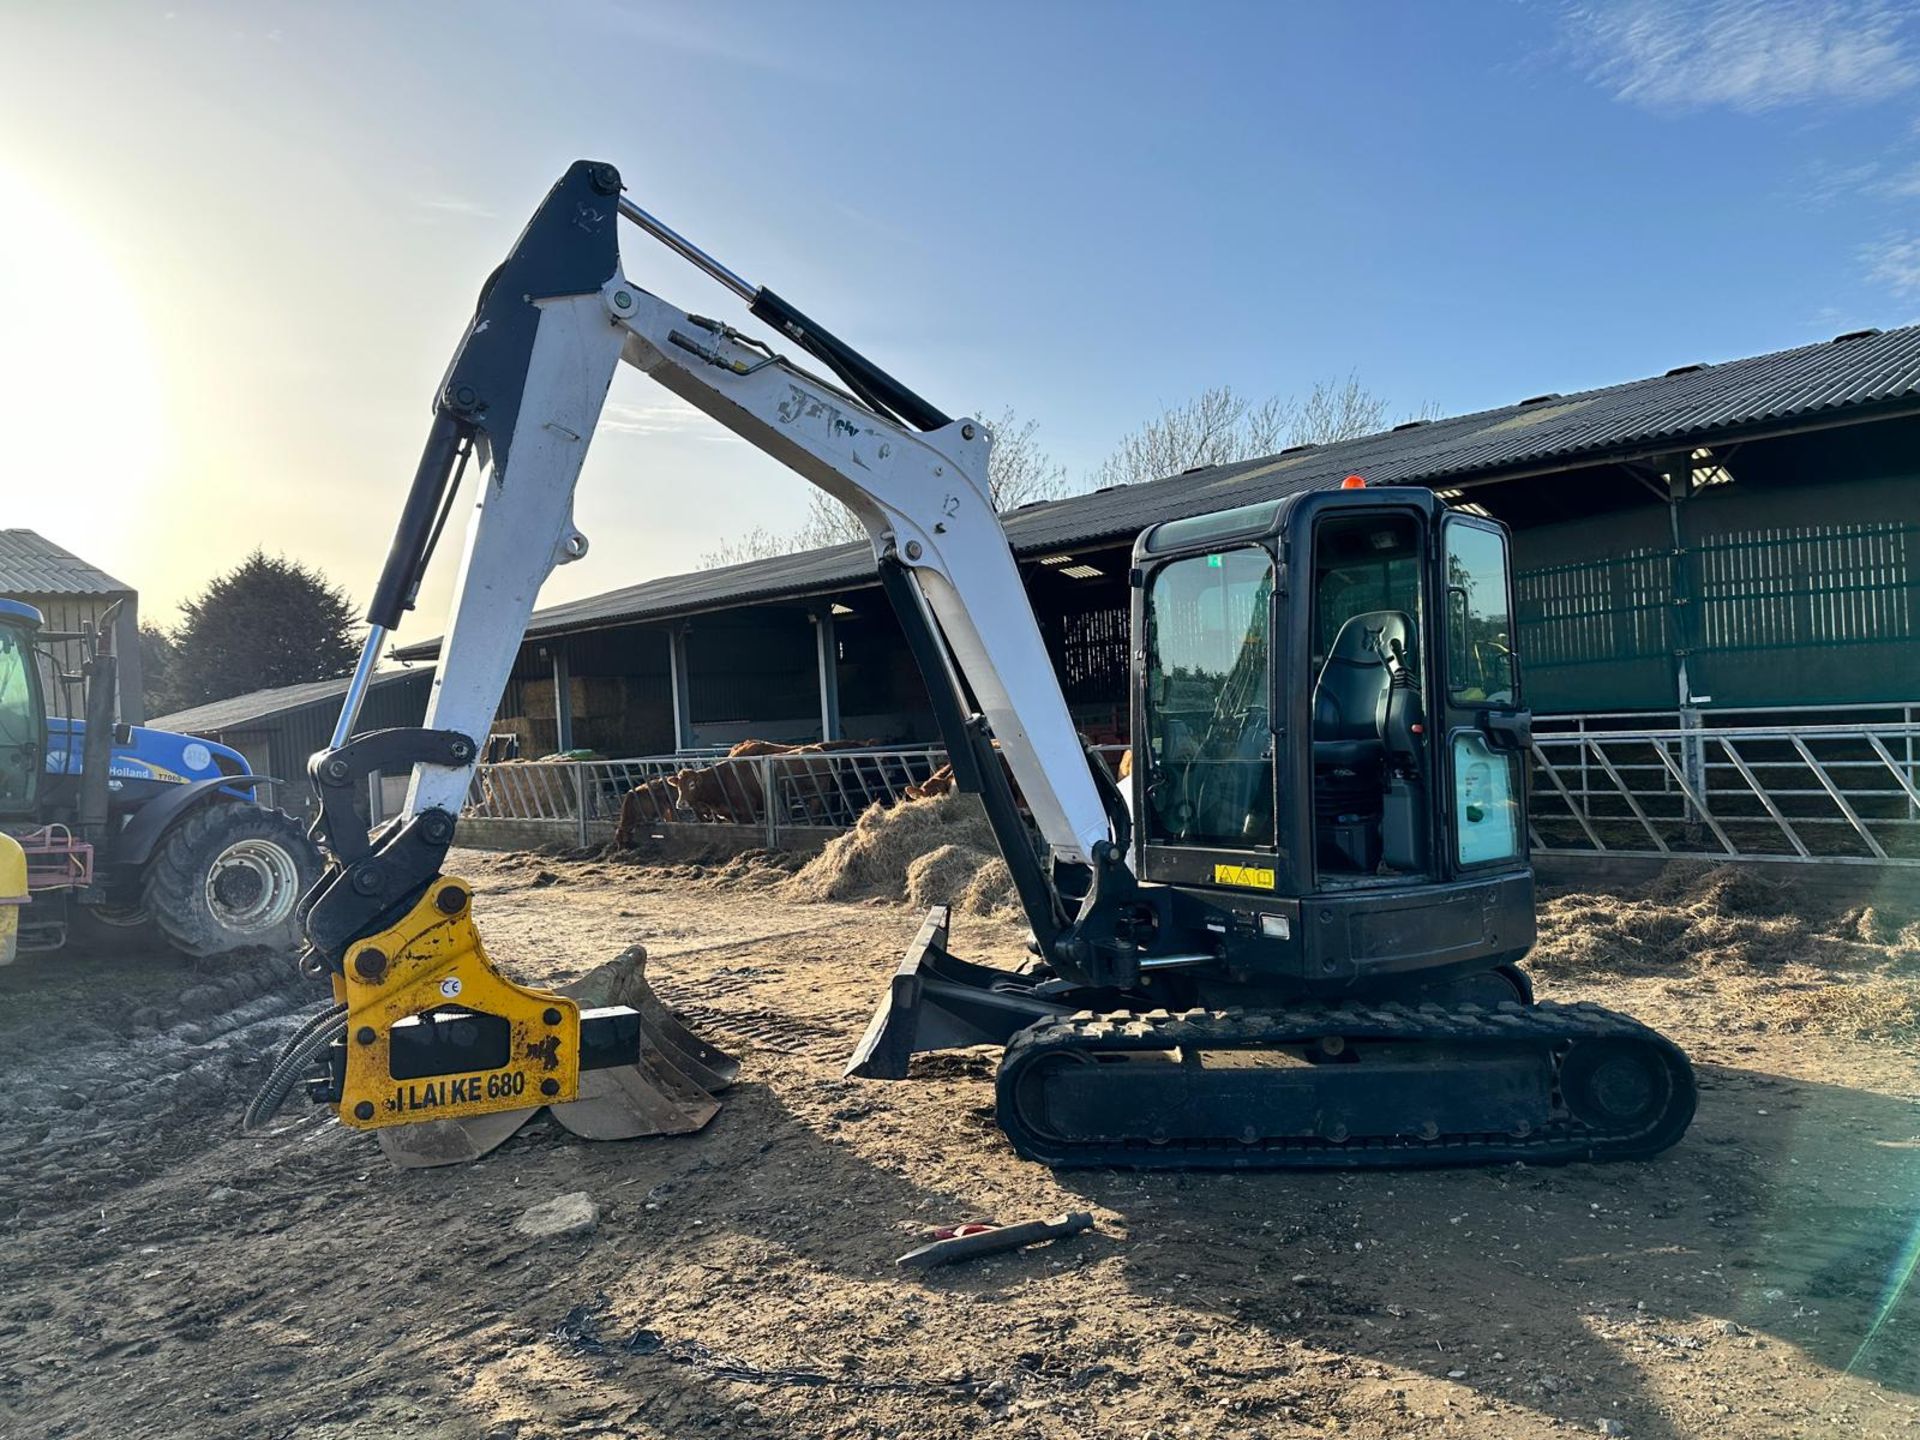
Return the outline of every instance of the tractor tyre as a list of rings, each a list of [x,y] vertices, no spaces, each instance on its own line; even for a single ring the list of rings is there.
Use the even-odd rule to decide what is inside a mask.
[[[253,947],[292,952],[303,941],[297,903],[320,876],[323,858],[293,816],[246,802],[205,804],[166,834],[149,860],[143,884],[143,907],[171,947],[190,956],[212,956]]]

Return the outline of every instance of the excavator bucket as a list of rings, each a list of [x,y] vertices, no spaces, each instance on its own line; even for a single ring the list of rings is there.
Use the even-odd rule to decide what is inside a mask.
[[[425,1121],[376,1131],[377,1142],[386,1158],[398,1168],[427,1168],[478,1161],[512,1136],[538,1111],[537,1107],[478,1116]]]
[[[588,1004],[628,1007],[639,1016],[640,1047],[633,1064],[581,1072],[579,1099],[549,1107],[555,1119],[571,1132],[586,1139],[605,1140],[691,1133],[704,1127],[720,1109],[712,1094],[730,1087],[739,1072],[739,1060],[695,1036],[655,995],[645,977],[646,947],[634,944],[616,958],[563,989],[563,993]]]

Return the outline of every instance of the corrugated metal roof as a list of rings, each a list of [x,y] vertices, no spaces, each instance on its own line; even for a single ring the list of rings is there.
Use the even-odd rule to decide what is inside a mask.
[[[205,734],[241,728],[266,721],[315,702],[342,698],[348,688],[349,676],[336,679],[261,690],[205,704],[144,722],[148,728],[193,734]],[[404,680],[431,679],[434,666],[417,666],[407,669],[376,671],[369,684],[378,689]]]
[[[652,580],[619,590],[544,609],[535,614],[527,632],[530,638],[600,624],[613,616],[665,614],[714,608],[766,595],[797,596],[827,592],[874,580],[876,573],[871,547],[865,541]],[[433,655],[439,642],[434,640],[395,651],[403,658]]]
[[[1832,418],[1865,419],[1888,413],[1920,411],[1920,325],[1881,332],[1870,331],[1772,354],[1679,369],[1657,377],[1570,395],[1551,395],[1497,409],[1400,427],[1364,437],[1029,506],[1002,517],[1015,552],[1028,556],[1132,535],[1160,521],[1336,485],[1348,474],[1361,473],[1372,483],[1460,484],[1511,473],[1651,455],[1671,449],[1818,424]],[[528,629],[531,637],[642,619],[658,619],[757,600],[821,594],[873,577],[871,550],[863,543],[653,580],[539,611]],[[438,651],[437,638],[400,648],[401,657],[429,657]]]
[[[24,529],[0,529],[0,593],[18,595],[131,594],[133,589],[33,531]]]

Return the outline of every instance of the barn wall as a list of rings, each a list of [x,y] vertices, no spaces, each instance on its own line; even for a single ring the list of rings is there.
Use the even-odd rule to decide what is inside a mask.
[[[1520,647],[1532,705],[1540,713],[1674,709],[1679,703],[1679,666],[1686,662],[1689,694],[1702,709],[1898,703],[1920,699],[1920,491],[1914,471],[1920,429],[1908,421],[1809,433],[1684,459],[1695,487],[1675,508],[1661,502],[1647,483],[1666,484],[1666,474],[1545,477],[1488,492],[1490,508],[1514,525]],[[1561,512],[1586,497],[1590,512],[1527,525],[1541,502],[1521,496],[1522,484],[1562,493]]]
[[[218,729],[194,732],[241,750],[255,769],[284,783],[262,792],[272,805],[309,819],[317,808],[307,776],[307,758],[328,745],[340,711],[340,698],[331,698]],[[364,731],[422,725],[433,672],[424,667],[403,677],[375,685],[365,694],[357,729]]]
[[[1680,661],[1704,709],[1920,702],[1920,487],[1915,486],[1920,420],[1838,427],[1676,460],[1704,483],[1679,505],[1679,543],[1659,466],[1591,466],[1476,488],[1465,496],[1514,526],[1519,643],[1532,706],[1542,714],[1675,710]],[[814,637],[807,604],[744,606],[686,619],[695,743],[712,746],[747,737],[808,741],[820,735]],[[665,753],[674,744],[666,625],[625,626],[528,644],[503,702],[501,723],[529,730],[536,755],[554,748],[551,647],[564,647],[572,666],[576,740],[611,756]],[[1128,546],[1074,551],[1102,574],[1077,580],[1035,558],[1021,568],[1076,724],[1095,740],[1125,740],[1128,661]],[[922,683],[889,606],[876,588],[833,596],[842,735],[893,744],[937,740]]]
[[[46,631],[76,633],[86,629],[98,630],[105,615],[117,600],[123,602],[114,627],[114,647],[118,662],[118,717],[129,723],[140,723],[146,718],[138,636],[137,598],[131,591],[106,594],[17,594],[10,592],[4,597],[21,601],[42,612]],[[54,682],[53,667],[42,661],[41,676],[49,708],[54,714],[82,714],[81,686],[61,687]],[[81,641],[62,641],[48,644],[61,671],[78,674],[85,660],[85,648]]]
[[[1900,453],[1872,428],[1758,446],[1729,460],[1735,484],[1709,488],[1683,508],[1684,578],[1694,613],[1682,616],[1681,637],[1691,650],[1691,688],[1722,706],[1879,703],[1920,699],[1920,487],[1916,489],[1913,452]]]

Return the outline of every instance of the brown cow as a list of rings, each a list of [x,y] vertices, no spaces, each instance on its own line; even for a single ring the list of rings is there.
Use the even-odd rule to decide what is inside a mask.
[[[726,823],[753,823],[764,813],[764,799],[757,766],[737,764],[731,753],[726,759],[701,769],[683,768],[669,778],[679,804],[699,821]]]
[[[761,783],[760,766],[743,762],[766,756],[804,756],[871,746],[875,742],[846,740],[820,743],[790,744],[748,739],[733,745],[724,759],[704,768],[684,768],[670,778],[681,806],[702,822],[757,824],[766,814],[767,799]],[[828,789],[824,773],[820,785],[794,784],[789,787],[809,818],[814,818],[816,790]],[[780,780],[796,781],[813,767],[803,764],[782,766]]]
[[[614,844],[622,849],[630,846],[638,829],[642,826],[674,819],[677,798],[670,779],[661,776],[637,786],[622,797],[620,812],[614,836]]]
[[[902,792],[904,798],[915,800],[929,799],[949,793],[955,788],[955,777],[951,763],[942,765],[920,783],[905,787]]]

